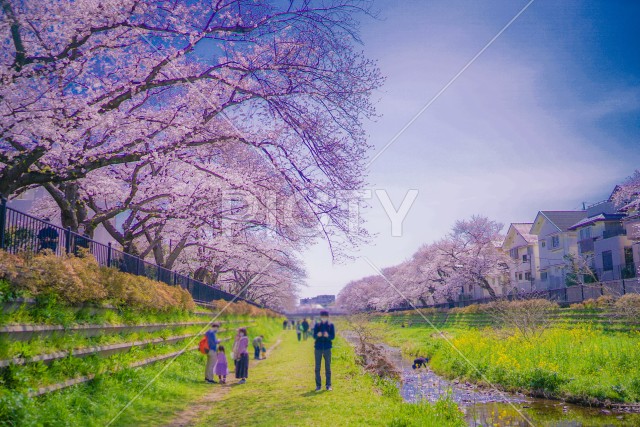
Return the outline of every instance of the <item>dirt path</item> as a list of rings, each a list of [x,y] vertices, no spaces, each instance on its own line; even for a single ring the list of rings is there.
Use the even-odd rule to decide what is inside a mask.
[[[165,425],[167,427],[185,427],[193,425],[200,415],[209,410],[216,401],[218,401],[230,391],[234,383],[222,385],[218,384],[212,386],[212,390],[195,403],[176,415],[170,422]],[[269,348],[269,355],[281,344],[281,339],[279,339]],[[255,367],[258,362],[254,359],[250,359],[250,368]]]

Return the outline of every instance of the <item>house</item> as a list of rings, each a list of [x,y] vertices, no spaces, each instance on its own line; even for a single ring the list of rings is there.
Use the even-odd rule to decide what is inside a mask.
[[[614,204],[610,201],[605,201],[589,207],[587,211],[588,216],[568,228],[578,233],[578,253],[581,262],[584,262],[591,272],[580,279],[581,283],[597,281],[605,282],[636,277],[632,244],[632,240],[628,238],[628,233],[623,221],[628,214],[616,210]]]
[[[529,233],[536,236],[538,240],[539,266],[538,270],[539,274],[539,285],[535,289],[558,289],[566,286],[567,268],[567,256],[578,257],[578,236],[576,231],[568,229],[588,216],[586,211],[539,211],[534,221]]]
[[[519,291],[532,291],[538,289],[540,285],[539,268],[540,259],[539,257],[538,236],[530,233],[533,223],[511,223],[502,246],[502,250],[511,258],[510,270],[511,286]]]
[[[627,237],[631,242],[633,261],[636,270],[640,269],[640,213],[632,213],[623,219],[623,224],[627,233]]]

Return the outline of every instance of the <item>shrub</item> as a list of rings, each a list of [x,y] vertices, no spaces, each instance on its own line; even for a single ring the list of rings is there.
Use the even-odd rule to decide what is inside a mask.
[[[571,304],[570,308],[574,309],[595,310],[607,309],[611,309],[615,303],[616,299],[613,295],[604,295],[594,299],[587,299],[580,303]]]
[[[605,309],[610,308],[614,305],[616,299],[614,296],[610,295],[603,295],[596,299],[595,302],[596,307]]]
[[[23,259],[17,256],[8,253],[4,251],[0,251],[0,279],[4,279],[8,281],[12,281],[16,279],[21,268],[23,267],[24,263]]]
[[[108,303],[118,306],[146,310],[168,311],[173,310],[191,310],[196,308],[192,298],[187,291],[179,287],[174,287],[155,281],[143,276],[136,276],[110,268],[100,266],[92,256],[72,256],[58,257],[50,252],[25,258],[13,255],[0,251],[0,280],[4,280],[4,285],[0,287],[0,300],[19,295],[29,295],[41,300],[51,298],[65,305],[73,305],[87,303]]]
[[[529,386],[533,391],[541,392],[545,395],[552,395],[556,393],[560,387],[565,381],[555,372],[540,368],[535,368],[529,373],[528,378]]]
[[[99,267],[93,258],[59,257],[49,252],[43,255],[36,256],[28,259],[18,275],[13,281],[19,289],[25,290],[34,296],[55,296],[64,303],[73,304],[102,301],[107,295],[106,291],[100,280]]]
[[[450,313],[455,314],[459,313],[462,314],[473,314],[482,313],[484,310],[483,306],[478,304],[474,304],[464,307],[456,307],[449,310]]]
[[[613,303],[612,309],[615,315],[624,319],[628,321],[634,322],[638,322],[640,318],[640,294],[626,294]]]
[[[546,328],[550,326],[552,314],[560,307],[556,303],[545,299],[533,299],[529,300],[523,300],[511,301],[501,300],[492,302],[483,306],[483,311],[490,315],[497,327],[508,327],[518,330],[524,338],[528,340],[541,335]]]
[[[232,315],[247,316],[264,316],[276,318],[281,316],[281,315],[271,310],[257,307],[244,301],[231,302],[224,300],[213,300],[208,304],[212,305],[214,310],[220,312],[224,310],[224,314]]]

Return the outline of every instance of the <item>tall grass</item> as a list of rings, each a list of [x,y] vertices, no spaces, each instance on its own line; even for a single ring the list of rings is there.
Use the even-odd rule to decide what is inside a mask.
[[[445,331],[444,337],[425,327],[402,328],[390,327],[387,339],[393,344],[401,346],[404,352],[411,355],[431,355],[431,366],[437,372],[446,376],[467,379],[479,382],[488,381],[508,389],[526,390],[535,394],[564,398],[585,403],[608,400],[618,402],[640,402],[640,333],[607,333],[593,326],[551,327],[539,337],[526,339],[516,331],[486,329],[457,329]]]

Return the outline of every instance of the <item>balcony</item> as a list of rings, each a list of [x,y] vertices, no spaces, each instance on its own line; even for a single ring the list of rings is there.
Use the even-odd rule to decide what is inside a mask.
[[[638,277],[638,265],[632,263],[628,263],[629,264],[611,266],[613,268],[601,269],[603,268],[596,269],[592,269],[593,274],[596,280],[601,282],[605,282],[609,281],[618,280],[634,279]],[[589,283],[586,279],[584,283]]]
[[[578,242],[579,247],[579,251],[581,254],[594,252],[594,240],[596,240],[592,238],[588,238]]]
[[[606,239],[619,236],[626,236],[627,234],[626,230],[623,228],[615,228],[617,229],[608,230],[604,230],[602,238]]]

